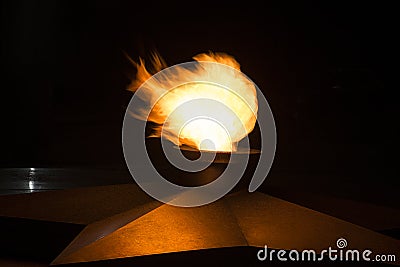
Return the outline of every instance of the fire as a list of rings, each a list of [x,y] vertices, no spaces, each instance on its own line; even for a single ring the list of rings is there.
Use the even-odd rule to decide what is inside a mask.
[[[238,142],[249,134],[254,128],[257,117],[258,104],[255,85],[240,72],[240,65],[233,57],[223,53],[207,53],[193,57],[198,63],[195,68],[189,69],[178,66],[172,75],[166,75],[158,79],[151,79],[152,76],[141,58],[139,63],[133,62],[137,69],[136,79],[132,81],[128,89],[138,93],[140,98],[152,109],[148,118],[141,109],[133,115],[137,118],[153,122],[158,125],[153,136],[166,138],[178,146],[185,145],[201,150],[208,150],[228,152],[236,151]],[[153,72],[159,72],[167,66],[160,56],[153,54],[151,64]],[[215,62],[215,64],[207,64],[207,62]],[[213,82],[203,82],[212,80]],[[175,86],[178,82],[179,86]]]

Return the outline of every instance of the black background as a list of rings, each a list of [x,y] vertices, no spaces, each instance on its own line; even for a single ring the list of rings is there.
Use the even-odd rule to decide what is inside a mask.
[[[233,2],[177,2],[129,1],[2,1],[1,27],[2,45],[1,61],[3,66],[1,84],[1,167],[29,166],[115,166],[125,168],[121,144],[122,117],[132,94],[126,88],[135,72],[123,52],[136,59],[140,56],[147,58],[151,51],[157,50],[170,65],[188,61],[196,54],[209,51],[225,52],[234,56],[242,66],[242,70],[261,88],[268,100],[276,121],[278,137],[277,151],[272,173],[330,173],[341,177],[350,176],[354,183],[367,181],[388,186],[398,185],[397,168],[397,148],[399,107],[396,95],[398,88],[396,55],[398,47],[395,41],[398,34],[397,15],[395,5],[356,3],[351,4],[320,3],[273,5],[267,3]]]

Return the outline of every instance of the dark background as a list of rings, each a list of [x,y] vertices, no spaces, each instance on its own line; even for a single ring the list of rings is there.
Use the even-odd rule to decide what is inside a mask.
[[[126,88],[135,72],[123,52],[134,58],[146,57],[155,49],[163,56],[169,65],[185,62],[198,53],[209,51],[225,52],[234,56],[242,66],[242,70],[261,88],[268,100],[276,121],[278,137],[277,152],[271,175],[288,174],[311,176],[324,173],[332,184],[338,180],[349,181],[361,189],[364,183],[374,186],[383,186],[389,190],[398,187],[398,153],[396,148],[398,136],[399,108],[397,97],[398,86],[396,62],[398,26],[395,5],[357,3],[347,4],[295,4],[291,3],[279,7],[264,3],[256,4],[245,1],[239,4],[232,1],[225,3],[187,2],[179,3],[143,1],[144,3],[109,1],[7,1],[1,5],[1,61],[3,66],[1,84],[1,152],[0,165],[4,167],[49,166],[110,166],[125,168],[121,144],[122,121],[126,106],[132,95]]]

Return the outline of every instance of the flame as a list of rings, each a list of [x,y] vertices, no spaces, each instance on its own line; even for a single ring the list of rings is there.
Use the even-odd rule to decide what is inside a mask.
[[[137,69],[136,77],[127,89],[138,93],[140,98],[152,109],[148,117],[142,109],[133,115],[139,119],[151,121],[158,125],[155,129],[153,136],[166,138],[178,146],[185,145],[201,150],[208,150],[230,152],[237,150],[237,143],[253,130],[256,122],[258,106],[255,85],[240,72],[240,65],[233,57],[223,53],[209,53],[200,54],[193,57],[198,63],[197,68],[189,69],[177,66],[173,74],[163,76],[159,79],[150,79],[152,76],[145,66],[144,60],[140,59],[139,63],[133,62]],[[152,72],[158,72],[167,67],[163,59],[158,55],[154,53],[151,59]],[[203,113],[209,114],[205,117],[197,116]],[[208,101],[192,101],[197,99],[204,99]],[[219,64],[208,64],[204,62],[214,62]],[[177,81],[182,85],[176,87]],[[213,83],[201,81],[213,81]]]

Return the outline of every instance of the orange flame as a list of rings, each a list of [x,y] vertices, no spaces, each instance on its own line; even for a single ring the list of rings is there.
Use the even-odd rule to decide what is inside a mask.
[[[233,57],[223,53],[211,53],[205,54],[199,54],[192,58],[199,62],[200,67],[191,70],[177,66],[174,74],[162,79],[148,79],[152,76],[145,66],[144,62],[141,58],[139,63],[133,62],[137,69],[136,79],[129,85],[128,89],[135,92],[141,85],[147,81],[146,85],[138,96],[152,108],[150,114],[146,119],[145,112],[140,111],[135,117],[153,122],[159,125],[155,130],[154,136],[166,138],[177,145],[187,145],[200,150],[212,150],[229,152],[236,151],[238,142],[246,136],[253,130],[257,117],[258,106],[255,86],[251,81],[240,74],[240,65]],[[159,55],[154,53],[151,60],[151,65],[154,72],[158,72],[167,67],[164,61]],[[191,121],[192,116],[203,110],[217,114],[218,122],[202,118]],[[194,104],[177,112],[173,111],[187,102],[196,99],[205,99],[215,100],[205,104]],[[230,112],[222,108],[218,102],[229,108]],[[220,64],[202,64],[202,62],[215,62]],[[211,80],[215,83],[201,83],[205,80]],[[180,86],[174,87],[177,81],[180,81]],[[231,68],[221,67],[221,64],[230,66]],[[218,84],[224,84],[228,89]]]

